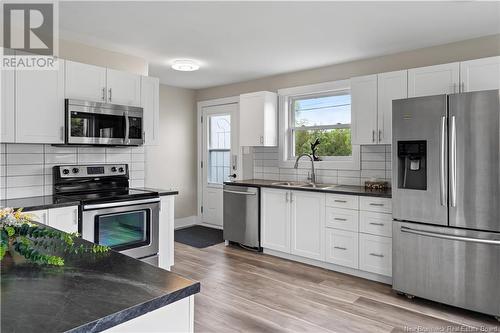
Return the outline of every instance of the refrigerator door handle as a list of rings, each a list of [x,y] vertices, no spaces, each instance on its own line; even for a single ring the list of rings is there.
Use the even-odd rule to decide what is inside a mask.
[[[442,206],[447,206],[446,179],[446,139],[447,135],[446,130],[446,117],[442,115],[441,120],[440,156],[440,200]]]
[[[451,198],[450,199],[451,203],[451,207],[456,207],[457,187],[457,172],[456,167],[457,169],[456,161],[457,155],[456,157],[457,152],[456,133],[456,123],[455,116],[451,116],[451,131],[450,138],[451,142],[450,163],[450,193]]]
[[[452,240],[467,242],[494,245],[500,245],[500,240],[482,239],[475,238],[462,236],[458,236],[441,233],[432,232],[414,229],[403,226],[399,229],[404,233],[408,233],[413,234],[438,238]]]

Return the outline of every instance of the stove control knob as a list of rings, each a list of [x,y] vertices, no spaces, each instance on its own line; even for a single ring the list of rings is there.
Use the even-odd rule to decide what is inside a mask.
[[[124,168],[122,167],[121,167],[118,169],[120,173],[123,173],[124,172]]]
[[[113,166],[112,168],[111,166],[111,171],[114,172],[118,171],[117,170],[117,168]]]
[[[72,172],[76,174],[79,173],[79,169],[78,168],[74,168],[73,167]]]
[[[62,173],[65,175],[69,174],[70,170],[68,169],[64,169],[63,168]]]

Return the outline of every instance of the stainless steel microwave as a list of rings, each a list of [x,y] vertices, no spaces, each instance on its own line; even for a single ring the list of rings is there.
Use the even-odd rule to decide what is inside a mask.
[[[71,99],[65,99],[65,134],[66,144],[85,145],[116,145],[138,146],[144,144],[144,132],[143,109],[140,107],[136,107],[104,103]]]

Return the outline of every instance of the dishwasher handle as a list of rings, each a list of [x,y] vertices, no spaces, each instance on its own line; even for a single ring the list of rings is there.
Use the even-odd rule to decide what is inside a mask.
[[[228,193],[238,194],[245,195],[255,195],[258,193],[252,192],[235,191],[231,190],[223,190],[223,192]]]

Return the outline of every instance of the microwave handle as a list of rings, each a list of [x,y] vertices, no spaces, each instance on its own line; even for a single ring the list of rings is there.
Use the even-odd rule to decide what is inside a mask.
[[[130,126],[129,117],[127,112],[124,113],[125,121],[125,134],[124,143],[127,144],[128,144],[130,140],[129,139],[129,134]]]

